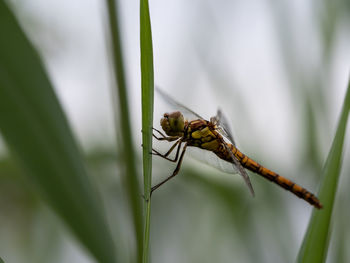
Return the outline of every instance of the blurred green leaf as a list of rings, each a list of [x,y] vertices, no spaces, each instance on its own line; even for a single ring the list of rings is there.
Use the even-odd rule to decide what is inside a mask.
[[[319,178],[322,170],[322,164],[324,160],[322,159],[319,148],[319,142],[317,130],[317,116],[321,113],[314,108],[315,104],[312,101],[312,97],[315,97],[315,94],[310,94],[306,91],[304,97],[300,97],[304,100],[304,104],[305,110],[303,111],[304,131],[304,143],[303,143],[305,150],[302,160],[304,166],[310,167],[315,175]]]
[[[335,248],[335,253],[332,253],[332,260],[329,262],[334,262],[341,263],[350,262],[347,259],[347,255],[348,249],[347,242],[348,232],[349,234],[348,226],[349,210],[347,209],[342,209],[348,205],[348,201],[345,199],[343,194],[340,199],[339,197],[337,202],[335,210],[336,210],[334,218],[336,218],[337,223],[334,227],[334,235],[332,238],[332,243],[336,245],[332,246]]]
[[[153,58],[152,36],[148,0],[140,0],[140,38],[141,60],[141,81],[142,103],[142,131],[143,153],[143,163],[144,185],[145,209],[145,228],[144,245],[143,262],[149,262],[149,250],[150,218],[151,201],[150,196],[152,173],[152,158],[151,154],[152,148],[152,137],[153,115],[154,91],[154,81]]]
[[[112,50],[114,66],[114,73],[116,80],[117,86],[119,110],[120,112],[119,116],[120,122],[116,124],[116,129],[121,131],[122,140],[119,141],[122,147],[123,156],[122,154],[123,162],[126,166],[122,177],[131,207],[136,238],[137,252],[138,263],[142,261],[143,232],[143,228],[141,202],[141,196],[137,174],[137,164],[132,137],[132,131],[130,122],[130,118],[128,102],[127,89],[124,70],[124,65],[118,21],[118,7],[117,0],[107,0],[107,4],[109,17],[109,27],[112,43]]]
[[[313,210],[312,216],[301,248],[298,257],[298,262],[325,262],[327,255],[329,239],[330,239],[330,224],[337,187],[338,182],[341,169],[344,138],[350,107],[350,79],[349,81],[347,91],[344,102],[340,119],[338,125],[335,137],[333,141],[332,146],[328,155],[326,163],[323,169],[321,185],[319,193],[319,198],[323,204],[324,208],[320,210]]]
[[[57,98],[54,92],[38,54],[26,37],[12,13],[3,0],[0,0],[0,130],[11,151],[19,162],[33,184],[37,186],[43,196],[69,226],[81,242],[100,262],[115,262],[114,246],[97,192],[89,180],[79,151]]]

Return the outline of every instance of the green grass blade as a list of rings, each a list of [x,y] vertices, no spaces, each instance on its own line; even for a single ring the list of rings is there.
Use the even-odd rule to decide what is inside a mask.
[[[324,207],[320,210],[314,209],[303,243],[298,256],[298,262],[325,262],[327,255],[329,239],[330,239],[331,225],[330,225],[334,202],[341,168],[344,138],[350,107],[350,79],[349,81],[347,91],[342,110],[335,137],[333,141],[332,146],[328,155],[326,163],[323,169],[321,185],[319,193],[319,197]]]
[[[120,114],[119,115],[120,122],[117,126],[117,131],[120,130],[122,135],[123,140],[119,140],[122,142],[122,150],[124,159],[123,161],[126,165],[126,171],[124,174],[123,179],[131,208],[132,208],[133,220],[135,230],[137,246],[137,256],[138,262],[142,262],[143,231],[142,213],[141,204],[141,196],[136,168],[137,167],[133,141],[132,138],[132,131],[130,122],[126,80],[125,82],[124,64],[118,22],[118,7],[117,0],[107,0],[107,4],[109,17],[109,26],[112,43],[112,50],[114,66],[114,72],[116,79]]]
[[[11,152],[24,170],[32,184],[36,186],[42,196],[62,218],[79,240],[99,262],[115,262],[114,246],[97,192],[89,180],[81,156],[66,119],[48,78],[39,56],[20,28],[14,16],[3,0],[0,0],[0,131]]]
[[[143,262],[146,263],[149,259],[149,251],[150,215],[151,203],[150,194],[152,174],[152,157],[150,153],[152,150],[152,137],[153,115],[154,82],[153,61],[152,38],[150,17],[149,10],[148,0],[140,0],[140,39],[141,61],[141,78],[142,100],[142,125],[143,157],[144,190],[145,204],[145,228]]]

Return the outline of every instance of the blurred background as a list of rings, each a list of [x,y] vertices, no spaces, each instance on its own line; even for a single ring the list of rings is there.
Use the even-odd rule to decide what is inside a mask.
[[[230,118],[237,145],[243,152],[267,167],[317,193],[321,170],[331,145],[342,104],[349,75],[350,47],[350,4],[349,0],[295,1],[237,1],[219,0],[170,1],[152,0],[150,4],[153,40],[155,83],[176,99],[206,118],[215,114],[218,107],[222,108]],[[269,182],[251,173],[251,178],[256,195],[253,199],[241,178],[220,172],[188,157],[177,177],[159,189],[153,196],[151,234],[151,262],[294,262],[303,238],[312,209],[307,203]],[[84,152],[90,173],[100,189],[122,262],[129,261],[132,244],[130,216],[121,184],[118,161],[122,155],[115,140],[116,136],[111,91],[111,63],[108,50],[106,9],[103,1],[47,1],[41,0],[19,1],[8,1],[25,31],[40,53],[75,134]],[[9,155],[5,144],[0,139],[0,255],[8,262],[94,262],[57,217],[31,187]],[[138,155],[141,161],[141,116],[139,30],[139,0],[120,1],[119,11],[134,141]],[[350,215],[348,207],[349,200],[349,144],[347,140],[333,222],[333,230],[327,262],[350,262],[350,253],[346,246],[350,240],[350,232],[347,222]],[[167,177],[175,167],[172,163],[153,158],[153,184]],[[154,126],[159,128],[159,120],[165,109],[156,99]],[[156,144],[164,151],[168,146]],[[142,166],[138,170],[141,178]]]

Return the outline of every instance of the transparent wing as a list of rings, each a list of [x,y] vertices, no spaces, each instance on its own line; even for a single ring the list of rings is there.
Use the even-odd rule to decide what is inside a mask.
[[[236,146],[233,136],[232,130],[227,118],[219,108],[216,115],[216,116],[211,118],[211,122],[217,126],[217,131],[221,134],[227,139],[235,146]]]
[[[175,111],[180,111],[186,118],[191,119],[203,119],[201,116],[190,109],[179,102],[175,100],[161,89],[157,86],[155,86],[155,89],[157,93],[161,98],[164,102],[166,102],[168,107]]]
[[[201,162],[209,165],[223,172],[231,174],[238,174],[242,176],[250,191],[253,196],[254,196],[254,191],[248,175],[245,170],[233,154],[231,156],[235,163],[231,163],[221,159],[216,156],[213,152],[205,150],[200,148],[194,147],[188,147],[187,149],[187,153],[193,158]]]
[[[250,179],[246,171],[242,165],[240,163],[226,144],[224,144],[226,148],[226,149],[230,154],[233,161],[232,165],[233,165],[235,169],[237,169],[239,173],[243,178],[249,189],[252,195],[255,196],[254,190],[251,183]]]
[[[213,124],[217,126],[216,130],[232,143],[236,147],[235,143],[229,123],[226,117],[219,108],[216,116],[211,118],[210,120]],[[233,161],[232,165],[237,172],[242,176],[250,191],[253,196],[255,195],[254,192],[250,179],[246,171],[235,156],[234,155],[230,149],[226,144],[224,144],[226,148],[227,152],[229,152]]]
[[[231,163],[221,159],[214,154],[213,152],[203,149],[196,147],[188,147],[187,150],[188,155],[194,159],[201,162],[211,166],[225,173],[232,174],[239,174],[239,173],[238,169],[231,164]]]

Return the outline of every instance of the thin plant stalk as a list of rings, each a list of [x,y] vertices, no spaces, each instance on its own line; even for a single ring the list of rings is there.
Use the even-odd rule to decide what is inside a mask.
[[[149,246],[150,226],[151,204],[150,194],[151,192],[152,164],[152,157],[150,153],[152,150],[152,136],[153,114],[154,92],[154,83],[153,60],[152,35],[148,0],[140,0],[140,41],[141,63],[141,82],[142,104],[142,130],[143,152],[143,164],[144,186],[144,206],[145,224],[144,239],[143,262],[145,263],[149,262]]]
[[[133,222],[135,230],[135,235],[137,250],[137,262],[142,262],[143,231],[142,212],[139,185],[136,168],[136,159],[132,137],[132,129],[131,129],[127,90],[127,86],[125,78],[124,65],[118,21],[118,7],[117,0],[107,0],[109,27],[112,44],[112,51],[114,67],[114,75],[117,86],[116,89],[118,95],[117,98],[120,112],[119,117],[119,123],[116,122],[117,131],[120,129],[123,140],[118,140],[122,144],[121,146],[124,159],[122,163],[125,163],[125,172],[123,178],[129,202],[131,206]]]

